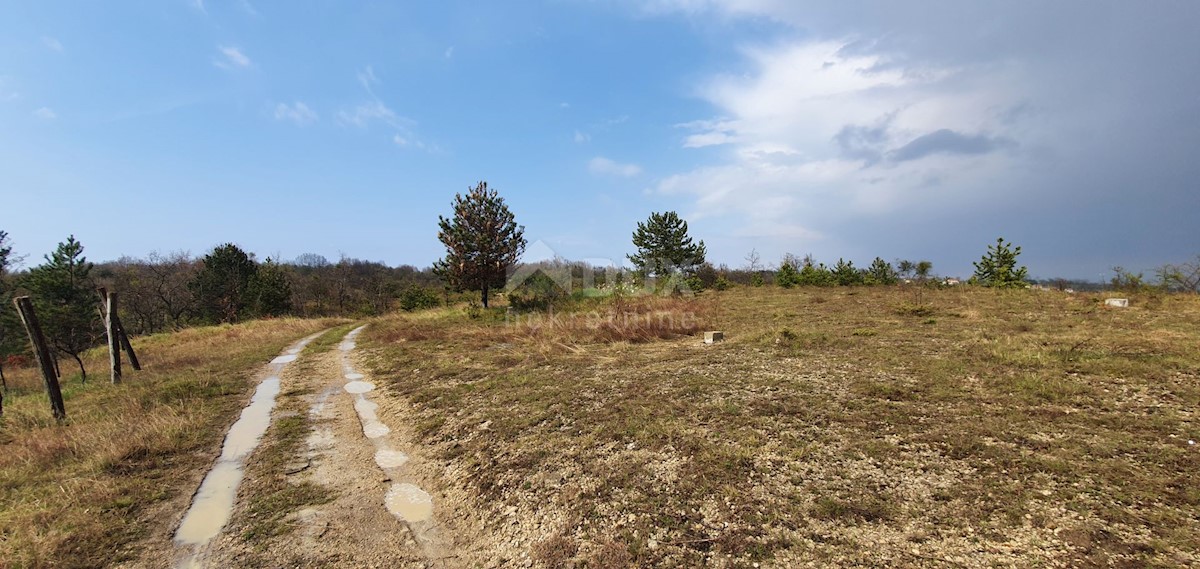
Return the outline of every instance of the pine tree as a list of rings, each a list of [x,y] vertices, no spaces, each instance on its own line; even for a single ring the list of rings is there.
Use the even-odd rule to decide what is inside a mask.
[[[516,263],[525,249],[524,227],[516,224],[514,216],[496,190],[489,189],[486,182],[481,182],[465,195],[456,194],[453,204],[454,213],[451,218],[439,217],[439,240],[448,248],[446,257],[434,263],[434,272],[443,278],[456,291],[480,289],[483,307],[488,307],[489,289],[503,287],[509,269]]]
[[[877,256],[868,270],[868,284],[881,285],[891,285],[897,283],[897,275],[896,271],[891,264]]]
[[[975,273],[971,280],[972,283],[989,287],[1004,288],[1025,287],[1027,278],[1027,268],[1023,266],[1017,268],[1017,258],[1021,252],[1021,246],[1013,248],[1011,243],[1006,243],[1002,237],[997,239],[996,245],[988,245],[988,251],[979,262],[974,263]]]
[[[4,378],[3,361],[7,356],[23,352],[27,344],[22,337],[21,326],[12,302],[13,284],[9,272],[15,258],[13,254],[7,232],[0,230],[0,387],[7,390],[7,384]]]
[[[791,262],[785,260],[781,265],[775,276],[777,286],[784,288],[790,288],[799,283],[799,273],[792,264]]]
[[[838,286],[852,286],[862,284],[863,280],[863,276],[854,266],[852,261],[845,261],[840,257],[832,272],[834,280]]]
[[[251,301],[249,290],[250,283],[257,271],[257,265],[249,255],[236,245],[228,243],[216,247],[202,259],[202,267],[189,284],[189,288],[195,297],[201,317],[210,322],[217,323],[227,323],[236,322],[245,316]]]
[[[248,293],[250,305],[255,315],[260,316],[282,316],[292,309],[292,290],[289,275],[284,267],[268,257],[257,269],[248,284]]]
[[[11,256],[12,258],[12,246],[9,244],[8,233],[0,229],[0,279],[7,277]]]
[[[805,258],[797,279],[797,284],[805,286],[833,286],[836,282],[833,273],[822,263],[815,263],[811,256]]]
[[[31,270],[22,283],[30,292],[43,331],[57,352],[67,354],[76,360],[81,372],[82,379],[86,382],[86,370],[79,355],[98,341],[101,332],[94,288],[90,275],[93,266],[83,255],[83,245],[71,235],[66,242],[60,243],[52,254],[45,256],[45,262]]]
[[[701,265],[705,263],[706,247],[702,240],[695,244],[689,235],[687,222],[683,220],[673,210],[661,214],[656,212],[651,214],[646,222],[639,222],[633,234],[633,243],[637,249],[637,253],[627,256],[641,274],[648,277],[681,276],[685,278],[693,276]]]

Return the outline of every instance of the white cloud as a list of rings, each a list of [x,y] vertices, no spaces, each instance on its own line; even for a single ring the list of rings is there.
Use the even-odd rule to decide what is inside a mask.
[[[339,126],[367,129],[376,124],[383,125],[393,130],[392,142],[397,146],[409,148],[416,148],[433,152],[441,152],[437,144],[425,144],[415,133],[416,121],[400,115],[382,101],[373,88],[381,83],[372,66],[368,66],[356,74],[357,80],[372,100],[347,109],[339,110],[335,115],[335,121]]]
[[[427,149],[426,145],[421,141],[411,137],[411,134],[407,135],[395,134],[393,137],[393,142],[398,146],[406,148],[414,148],[423,150]]]
[[[400,116],[383,102],[376,100],[366,103],[360,104],[348,110],[340,110],[335,117],[339,125],[365,128],[376,122],[382,123],[397,128],[403,127],[407,128],[413,124],[412,120]]]
[[[228,46],[218,46],[218,49],[221,54],[222,58],[214,60],[214,65],[223,69],[247,68],[253,65],[252,61],[242,52],[240,48]]]
[[[444,58],[449,59],[453,58],[455,50],[455,46],[450,46],[445,50],[444,54]]]
[[[34,116],[42,119],[51,120],[57,118],[57,114],[51,109],[47,107],[41,107],[33,112]]]
[[[205,0],[192,0],[191,4],[194,8],[202,13],[207,14],[207,10],[205,4]]]
[[[741,227],[734,234],[774,236],[821,236],[819,227],[831,217],[878,214],[929,200],[941,205],[966,200],[981,187],[977,182],[1000,173],[1012,159],[1011,145],[985,142],[1009,140],[996,109],[1009,108],[1022,99],[1013,77],[1020,70],[994,66],[987,75],[963,73],[958,69],[923,66],[878,53],[863,53],[850,49],[851,40],[798,42],[743,49],[750,73],[717,76],[703,82],[696,92],[715,107],[721,116],[677,125],[692,132],[681,142],[684,148],[721,147],[726,157],[716,163],[662,179],[656,189],[659,193],[687,196],[694,200],[693,218],[732,216]],[[921,141],[921,152],[894,153],[915,140]],[[932,138],[927,135],[944,130],[949,132]],[[925,148],[943,142],[946,148]],[[908,162],[898,158],[917,156]]]
[[[291,104],[283,103],[277,104],[274,110],[274,118],[277,120],[285,120],[290,121],[299,126],[304,126],[316,122],[319,118],[316,112],[311,109],[303,102],[297,101]]]
[[[364,70],[357,72],[356,76],[359,82],[363,87],[364,89],[373,94],[373,85],[379,83],[379,79],[375,74],[371,65],[368,65]]]
[[[575,129],[573,138],[575,143],[579,144],[588,143],[591,139],[590,135]]]
[[[44,45],[48,48],[54,51],[59,52],[64,52],[64,47],[61,42],[57,39],[52,37],[47,36],[43,36],[41,39]]]
[[[642,168],[635,164],[630,164],[620,163],[604,157],[595,157],[590,160],[588,164],[588,170],[594,174],[605,175],[610,175],[622,177],[633,177],[638,175],[642,172]]]

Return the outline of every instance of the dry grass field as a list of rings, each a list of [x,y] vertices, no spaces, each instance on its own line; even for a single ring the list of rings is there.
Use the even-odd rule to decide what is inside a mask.
[[[4,414],[0,422],[0,567],[94,567],[110,565],[135,555],[136,542],[153,528],[166,532],[167,519],[182,511],[205,470],[212,464],[224,434],[250,395],[252,377],[286,345],[303,336],[335,324],[333,320],[274,319],[229,326],[198,328],[135,339],[134,345],[146,370],[132,373],[127,366],[124,384],[110,385],[107,374],[107,352],[95,349],[84,359],[91,374],[86,385],[70,375],[75,363],[63,361],[63,392],[69,421],[63,426],[56,425],[35,369],[6,370],[10,388],[4,399]]]
[[[375,378],[412,407],[411,423],[425,455],[443,464],[448,491],[473,506],[500,545],[486,556],[502,566],[510,559],[547,567],[701,566],[1174,567],[1200,563],[1200,447],[1188,443],[1200,437],[1200,297],[1134,294],[1130,309],[1107,309],[1098,295],[960,288],[920,291],[898,288],[782,289],[764,287],[705,293],[693,300],[651,299],[594,302],[541,317],[502,318],[497,311],[469,318],[461,308],[389,317],[370,326],[362,337]],[[703,346],[698,331],[723,329],[727,341]]]
[[[742,287],[686,299],[652,297],[592,299],[557,306],[552,314],[516,315],[459,306],[377,318],[359,337],[358,356],[435,497],[435,507],[460,546],[439,562],[462,567],[800,567],[855,566],[936,567],[1172,567],[1200,565],[1200,446],[1189,442],[1200,438],[1200,296],[1135,294],[1128,309],[1106,308],[1100,295],[1020,290],[866,288],[790,289]],[[32,369],[12,372],[0,432],[0,567],[88,567],[153,561],[219,448],[223,434],[249,396],[251,379],[284,346],[315,331],[340,325],[303,351],[293,377],[318,382],[342,380],[317,365],[348,328],[345,322],[282,319],[139,338],[135,343],[147,368],[117,387],[106,382],[103,350],[88,355],[92,381],[65,380],[68,425],[56,426]],[[285,474],[315,424],[304,412],[314,394],[294,386],[282,392],[274,423],[250,464],[229,536],[247,567],[285,552],[296,511],[311,504],[381,509],[380,473],[369,463],[359,488],[296,485]],[[367,443],[356,423],[345,423],[347,452]],[[703,345],[702,331],[724,330],[725,342]]]

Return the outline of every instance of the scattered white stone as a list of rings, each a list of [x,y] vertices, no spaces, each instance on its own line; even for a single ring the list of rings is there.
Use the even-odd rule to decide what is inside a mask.
[[[1129,302],[1127,298],[1110,298],[1105,300],[1105,306],[1123,308],[1129,307]]]
[[[1193,440],[1188,440],[1188,444],[1191,445],[1195,445],[1195,441]]]

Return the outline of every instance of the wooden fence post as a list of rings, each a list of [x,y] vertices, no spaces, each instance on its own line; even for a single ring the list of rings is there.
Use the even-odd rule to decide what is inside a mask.
[[[118,314],[114,313],[113,317],[121,346],[125,352],[129,360],[133,370],[140,371],[142,368],[123,326]]]
[[[142,368],[121,321],[119,317],[119,312],[114,309],[111,314],[120,344],[120,347],[126,354],[133,370],[140,371]],[[108,317],[107,312],[107,303],[108,291],[103,287],[97,287],[97,293],[100,299],[100,311],[102,320]]]
[[[45,387],[49,397],[54,417],[60,422],[66,421],[66,413],[57,375],[54,369],[51,353],[47,345],[35,313],[31,300],[27,295],[13,299],[23,324],[28,334],[43,377]]]
[[[119,334],[116,327],[116,320],[115,316],[118,305],[118,297],[116,292],[105,294],[105,316],[104,320],[105,328],[108,340],[108,346],[110,358],[110,368],[111,382],[118,385],[121,381],[121,348],[119,340]]]

